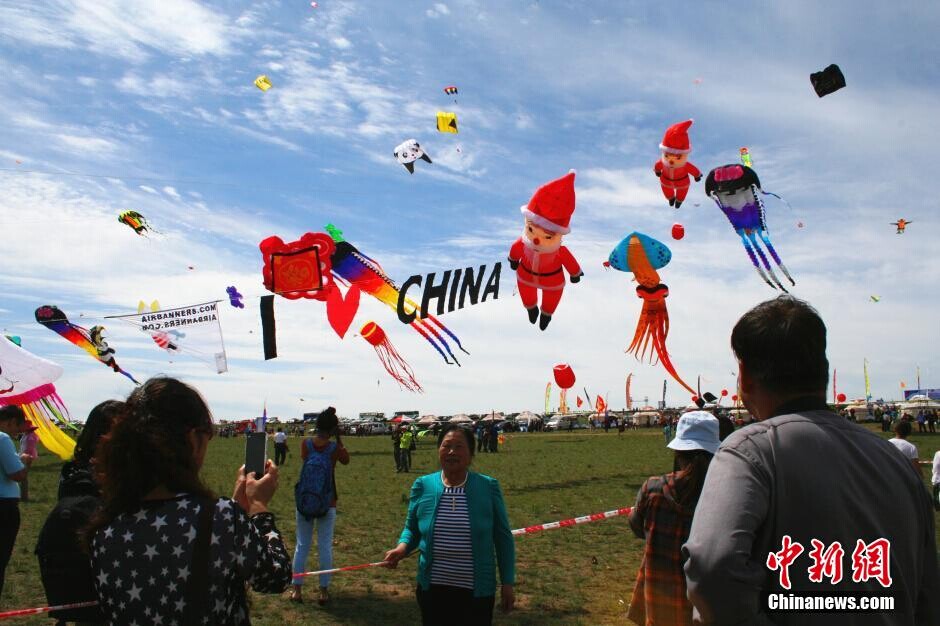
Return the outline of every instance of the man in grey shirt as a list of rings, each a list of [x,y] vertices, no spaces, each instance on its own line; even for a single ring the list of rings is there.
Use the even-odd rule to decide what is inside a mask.
[[[705,624],[940,624],[940,589],[932,507],[925,486],[899,451],[879,436],[830,412],[825,401],[828,378],[825,325],[812,307],[796,298],[782,296],[754,307],[737,322],[730,341],[739,363],[739,394],[751,414],[759,421],[728,436],[711,463],[693,520],[689,541],[683,546],[689,598],[694,607],[694,619]],[[894,610],[832,612],[844,603],[870,601],[862,596],[893,596]],[[828,613],[779,609],[806,608],[805,602]]]

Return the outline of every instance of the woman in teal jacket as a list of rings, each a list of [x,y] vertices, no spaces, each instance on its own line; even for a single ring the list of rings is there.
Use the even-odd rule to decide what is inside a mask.
[[[416,548],[420,550],[416,593],[424,626],[467,624],[473,626],[491,624],[495,599],[497,565],[501,583],[501,609],[508,612],[514,606],[515,557],[514,542],[498,480],[468,470],[475,450],[473,431],[454,425],[447,425],[439,435],[439,455],[442,471],[420,477],[413,484],[406,521],[397,548],[386,552],[385,559],[393,569],[400,560]]]

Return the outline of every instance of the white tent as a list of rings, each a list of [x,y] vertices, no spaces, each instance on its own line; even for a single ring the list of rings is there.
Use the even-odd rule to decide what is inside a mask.
[[[940,402],[931,399],[926,396],[913,396],[907,401],[902,403],[898,406],[902,411],[913,412],[915,413],[920,410],[940,410]]]
[[[426,415],[419,418],[416,423],[419,425],[432,425],[438,421],[438,417],[434,415]]]
[[[643,410],[637,412],[632,415],[632,420],[635,425],[640,426],[647,426],[653,423],[658,423],[661,419],[661,413],[653,410]]]
[[[533,421],[539,421],[541,418],[537,415],[529,411],[524,411],[516,416],[516,422],[523,422],[530,423]]]
[[[472,423],[472,419],[468,415],[464,414],[453,415],[449,420],[449,423],[458,423],[456,424],[465,423]]]

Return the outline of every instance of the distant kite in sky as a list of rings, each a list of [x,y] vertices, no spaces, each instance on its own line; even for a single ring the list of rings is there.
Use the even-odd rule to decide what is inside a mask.
[[[444,93],[450,96],[454,97],[454,102],[457,102],[456,96],[458,95],[458,87],[451,85],[443,88]]]
[[[362,337],[373,346],[383,366],[389,375],[393,377],[401,386],[413,392],[423,392],[422,388],[415,378],[410,366],[397,351],[391,343],[383,329],[374,322],[370,321],[365,324],[360,331]]]
[[[881,296],[875,295],[871,295],[870,298],[872,302],[876,303],[880,302],[881,298]]]
[[[243,295],[239,293],[235,286],[230,286],[226,288],[226,293],[228,294],[230,303],[232,307],[244,309],[246,307],[242,301]]]
[[[748,166],[733,164],[714,168],[708,175],[705,186],[706,195],[712,198],[725,215],[741,239],[743,245],[754,267],[763,280],[772,287],[788,292],[777,277],[758,242],[757,237],[761,240],[776,264],[791,284],[796,285],[794,281],[775,250],[769,238],[764,205],[758,194],[775,195],[762,191],[757,174]]]
[[[118,218],[119,222],[126,225],[134,230],[136,234],[141,235],[149,231],[155,232],[149,224],[144,216],[138,212],[133,210],[126,210],[119,213]]]
[[[358,288],[385,304],[397,313],[400,294],[397,284],[392,280],[377,261],[365,255],[343,238],[343,232],[329,223],[325,228],[336,244],[336,249],[331,258],[332,272],[337,279],[353,288]],[[409,298],[405,300],[418,314],[409,325],[425,339],[444,359],[446,363],[460,365],[448,342],[448,337],[456,344],[459,350],[469,354],[462,346],[458,337],[434,316],[429,314],[423,317],[420,314],[420,306]]]
[[[437,124],[437,129],[439,132],[456,134],[458,133],[457,118],[456,113],[439,111],[436,116]]]
[[[835,64],[831,64],[823,70],[810,75],[811,82],[816,93],[820,98],[830,94],[846,86],[845,78],[839,66]]]
[[[896,234],[904,234],[906,227],[913,222],[907,220],[903,218],[899,218],[896,222],[892,223],[896,228]]]
[[[265,92],[273,86],[268,76],[262,74],[255,79],[254,84],[257,88]]]
[[[671,259],[671,251],[662,243],[644,234],[633,232],[626,236],[614,249],[610,254],[608,263],[612,268],[625,272],[632,272],[638,285],[636,289],[637,296],[644,301],[633,339],[626,351],[635,355],[638,360],[644,360],[649,349],[649,359],[652,364],[658,359],[670,376],[691,393],[696,393],[678,374],[669,356],[665,343],[669,332],[669,318],[665,300],[669,294],[668,287],[662,283],[656,270],[668,264]]]
[[[62,311],[55,306],[45,305],[36,309],[35,314],[36,321],[85,351],[90,355],[116,372],[122,374],[136,384],[140,384],[131,374],[123,370],[116,362],[114,356],[115,350],[109,346],[104,337],[104,326],[94,326],[89,330],[70,322]]]
[[[415,139],[409,139],[396,146],[393,153],[396,159],[412,174],[414,173],[414,161],[420,159],[432,164],[432,160]]]
[[[741,147],[739,151],[740,155],[741,163],[745,166],[752,167],[752,162],[748,147]]]

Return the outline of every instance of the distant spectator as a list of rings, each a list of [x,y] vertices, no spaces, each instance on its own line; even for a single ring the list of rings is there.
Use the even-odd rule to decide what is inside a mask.
[[[917,447],[907,440],[912,431],[911,423],[907,421],[902,421],[897,424],[894,429],[896,437],[887,441],[892,444],[908,459],[910,460],[916,472],[922,476],[922,471],[919,462],[919,457]]]
[[[34,463],[38,457],[38,451],[37,446],[39,438],[36,432],[39,428],[27,420],[19,441],[19,453],[30,458],[29,464]],[[21,493],[21,502],[29,502],[29,478],[28,473],[20,483]]]
[[[411,464],[411,456],[412,448],[414,445],[414,434],[410,429],[402,427],[402,431],[400,441],[401,471],[405,473],[410,472]]]
[[[257,479],[239,469],[232,499],[215,497],[199,478],[213,430],[210,412],[202,397],[193,388],[173,378],[151,378],[128,396],[126,412],[100,444],[94,465],[104,498],[104,512],[92,528],[91,553],[98,598],[110,624],[250,624],[246,587],[250,585],[257,592],[282,593],[290,583],[290,560],[267,506],[277,489],[278,469],[271,461],[267,461],[263,478]]]
[[[330,476],[332,495],[326,515],[316,518],[307,518],[297,509],[296,514],[296,543],[293,561],[293,570],[295,574],[305,572],[315,525],[317,533],[317,546],[320,570],[331,569],[333,565],[333,554],[332,549],[335,526],[338,492],[336,488],[335,469],[337,462],[347,466],[350,460],[350,456],[338,433],[338,422],[335,408],[329,407],[317,416],[315,436],[304,440],[302,444],[302,457],[304,464],[321,459],[326,462],[331,470]],[[320,575],[319,580],[319,591],[318,604],[325,605],[330,599],[328,588],[331,579],[330,575]],[[298,578],[293,581],[291,600],[298,603],[302,600],[302,592],[303,578]],[[301,474],[306,470],[302,467]]]
[[[6,568],[11,556],[20,525],[20,514],[19,510],[20,488],[19,483],[26,478],[31,460],[27,455],[17,453],[13,438],[18,438],[26,426],[26,415],[19,406],[11,405],[0,407],[0,595],[3,588]]]
[[[278,426],[274,438],[274,447],[275,455],[274,464],[280,467],[286,462],[288,451],[287,441],[288,437],[281,426]]]

